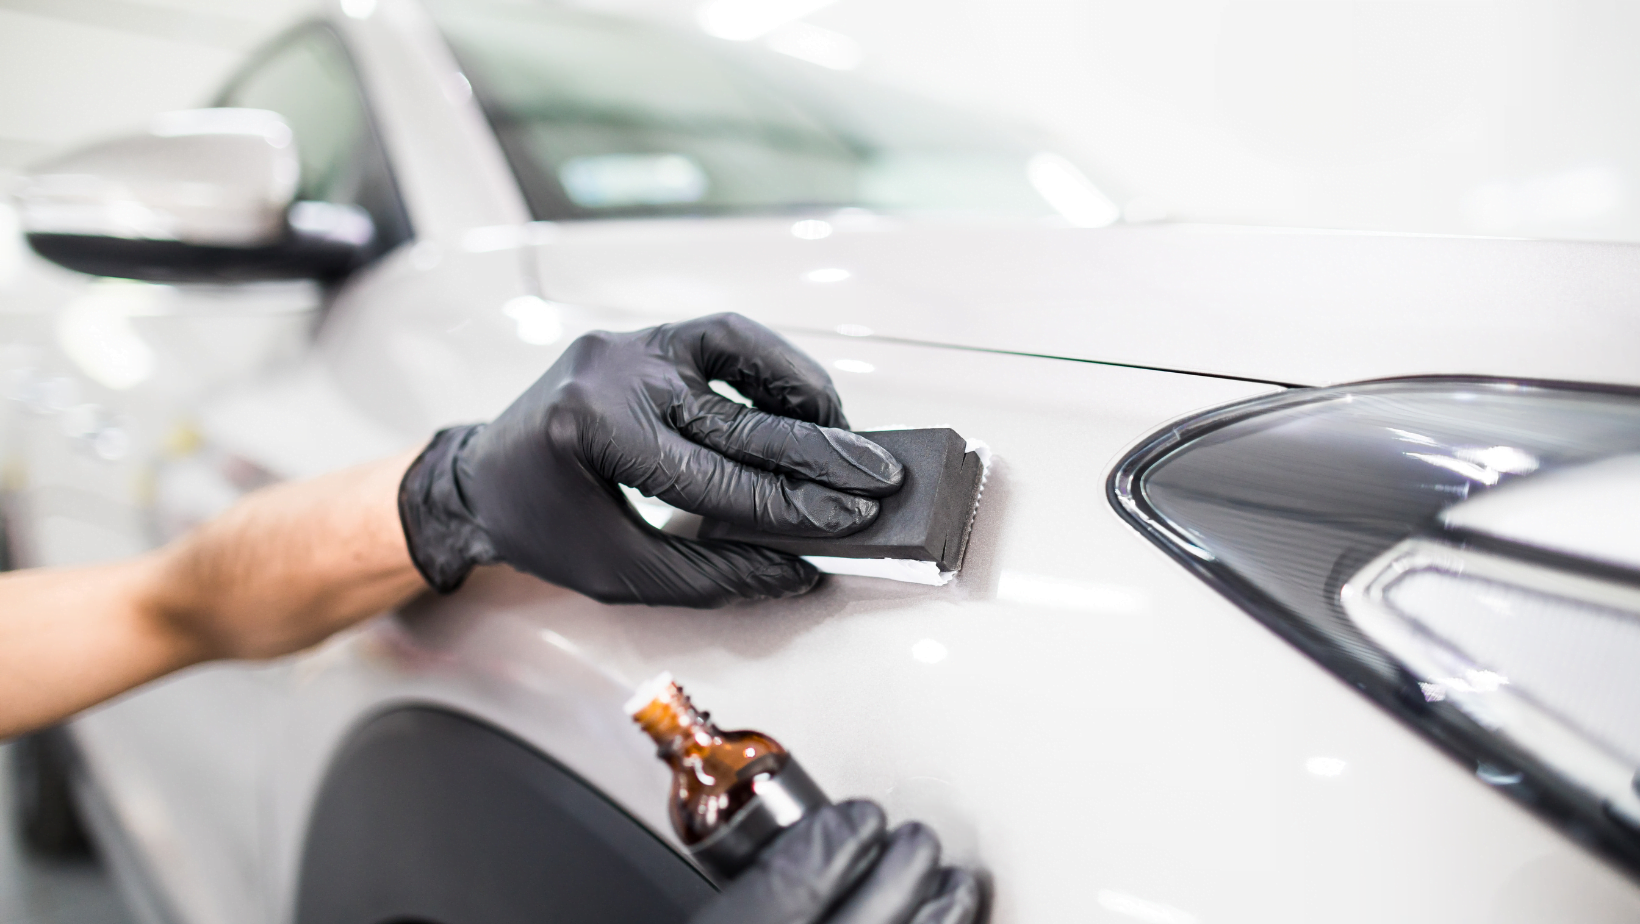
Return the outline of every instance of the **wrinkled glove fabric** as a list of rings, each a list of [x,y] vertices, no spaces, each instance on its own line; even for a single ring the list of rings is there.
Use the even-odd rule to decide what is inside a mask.
[[[855,801],[825,807],[799,822],[773,842],[751,867],[691,918],[690,924],[973,924],[980,912],[982,891],[978,879],[969,871],[940,865],[940,843],[928,828],[912,822],[889,833],[882,810],[871,802]]]
[[[620,484],[702,516],[789,536],[843,536],[864,528],[878,516],[879,498],[894,492],[904,480],[904,469],[886,450],[850,432],[831,380],[816,362],[766,328],[739,315],[725,314],[629,333],[593,332],[574,341],[546,373],[493,422],[442,430],[411,466],[400,487],[400,512],[412,558],[427,581],[443,593],[457,588],[475,565],[502,562],[605,602],[706,607],[806,592],[818,581],[818,571],[791,555],[736,542],[687,539],[662,533],[643,521],[620,494]],[[724,380],[756,405],[752,409],[722,397],[709,385]]]

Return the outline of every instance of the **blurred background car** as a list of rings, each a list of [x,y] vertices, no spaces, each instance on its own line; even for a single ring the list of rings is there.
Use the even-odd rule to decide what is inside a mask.
[[[956,858],[992,871],[998,922],[1082,916],[1111,920],[1630,920],[1636,913],[1631,690],[1623,681],[1635,562],[1622,538],[1582,513],[1544,525],[1540,513],[1621,503],[1634,428],[1634,131],[1626,119],[1634,22],[1624,8],[1477,4],[923,5],[775,2],[562,5],[348,0],[324,11],[115,4],[3,7],[17,74],[6,156],[19,170],[8,220],[17,230],[4,259],[5,538],[16,566],[70,564],[134,553],[179,534],[262,484],[319,473],[416,444],[441,425],[492,417],[578,334],[735,310],[773,325],[828,366],[857,427],[948,424],[996,451],[963,574],[940,588],[838,577],[810,599],[709,613],[611,608],[500,569],[291,660],[191,670],[30,742],[24,798],[38,846],[72,842],[64,780],[139,919],[194,921],[654,920],[692,908],[710,888],[667,842],[663,771],[618,708],[631,684],[670,668],[724,721],[777,734],[834,795],[866,795],[934,825]],[[63,47],[102,59],[64,81],[41,79]],[[689,528],[663,504],[630,498],[657,528]]]

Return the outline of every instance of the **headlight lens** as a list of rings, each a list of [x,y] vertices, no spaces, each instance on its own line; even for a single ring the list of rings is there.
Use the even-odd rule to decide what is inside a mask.
[[[1120,464],[1110,480],[1111,501],[1146,535],[1278,633],[1474,766],[1478,775],[1640,871],[1640,798],[1633,783],[1640,760],[1640,436],[1640,392],[1569,385],[1455,378],[1402,380],[1293,391],[1216,410],[1154,434]]]

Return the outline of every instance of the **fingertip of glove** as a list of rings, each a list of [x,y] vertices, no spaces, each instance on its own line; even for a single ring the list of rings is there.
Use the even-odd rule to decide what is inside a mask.
[[[766,596],[772,598],[801,595],[814,589],[822,579],[822,573],[810,563],[800,558],[788,556],[782,556],[771,561],[760,570],[759,577],[767,591]]]
[[[836,531],[836,535],[847,535],[865,528],[873,523],[880,514],[881,504],[875,498],[849,495],[848,508],[853,517],[852,521]]]
[[[785,534],[824,537],[837,537],[850,535],[871,525],[880,513],[880,503],[873,498],[843,492],[818,483],[787,477],[784,487],[784,505],[771,510],[766,528]]]
[[[857,476],[844,479],[846,483],[835,485],[847,490],[874,497],[886,496],[899,490],[905,479],[905,467],[887,449],[865,437],[847,430],[823,426],[822,431],[828,442],[853,468]]]
[[[611,584],[600,593],[598,588],[579,587],[575,589],[604,603],[640,603],[652,606],[680,606],[698,609],[710,609],[799,595],[810,591],[823,579],[823,573],[802,558],[763,547],[736,542],[691,539],[660,533],[645,533],[648,571],[671,579],[647,584],[638,592],[629,583]]]
[[[822,808],[818,814],[835,816],[840,824],[844,824],[855,830],[879,836],[886,830],[887,824],[886,815],[880,806],[870,800],[850,800]]]
[[[911,821],[898,826],[890,835],[890,839],[894,844],[905,843],[911,849],[922,851],[931,851],[937,859],[941,849],[940,842],[933,830],[921,822]]]
[[[882,858],[879,864],[884,874],[908,882],[921,883],[913,890],[923,895],[932,894],[941,853],[941,845],[936,834],[927,826],[917,822],[908,822],[897,827],[887,835]]]
[[[977,907],[983,899],[985,890],[983,881],[974,871],[960,867],[947,867],[942,872],[942,877],[936,896],[950,895],[959,897],[969,905]]]
[[[982,880],[972,870],[956,867],[946,867],[940,871],[940,878],[931,897],[916,911],[909,924],[973,924],[983,917],[986,893]]]
[[[813,590],[825,576],[818,569],[800,557],[762,547],[735,543],[714,544],[722,565],[720,585],[727,593],[710,605],[716,606],[797,596]]]

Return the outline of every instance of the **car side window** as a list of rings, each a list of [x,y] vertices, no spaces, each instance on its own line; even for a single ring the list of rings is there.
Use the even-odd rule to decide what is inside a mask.
[[[363,91],[341,40],[325,26],[308,26],[283,38],[230,84],[217,103],[222,106],[265,109],[279,113],[293,129],[302,170],[296,198],[359,206],[369,213],[377,231],[369,256],[379,255],[411,237],[409,221],[398,194],[386,154],[370,118]]]

